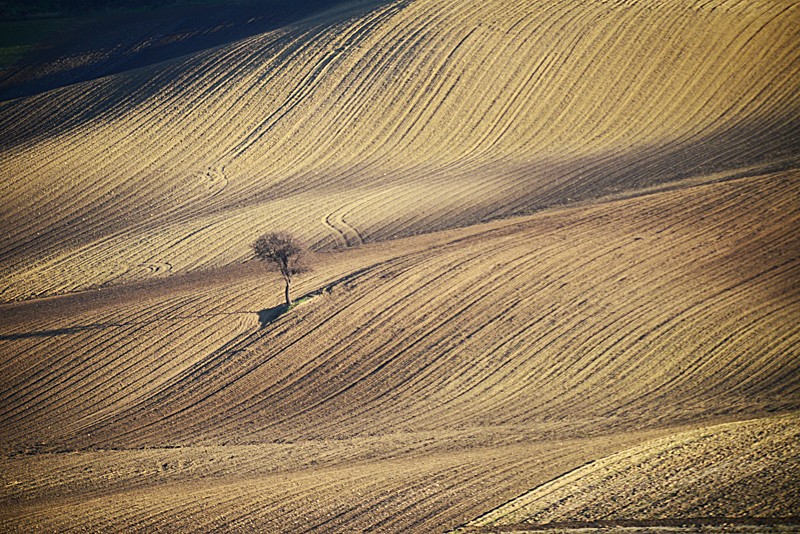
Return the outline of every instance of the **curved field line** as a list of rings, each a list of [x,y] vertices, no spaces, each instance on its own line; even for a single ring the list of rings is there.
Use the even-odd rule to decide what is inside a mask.
[[[457,0],[446,3],[419,0],[338,12],[198,54],[0,105],[0,125],[9,140],[0,154],[5,233],[0,243],[3,299],[14,300],[168,275],[139,267],[146,263],[170,263],[175,274],[229,265],[247,257],[252,226],[286,225],[322,247],[331,240],[317,224],[330,214],[330,200],[354,190],[369,191],[385,202],[359,209],[358,233],[370,240],[439,230],[686,178],[708,176],[757,165],[786,165],[797,160],[797,82],[800,66],[794,26],[799,12],[792,1],[756,3],[745,11],[722,3],[681,2],[669,8],[655,4],[479,3]],[[195,179],[197,169],[216,169],[228,183],[222,188]]]

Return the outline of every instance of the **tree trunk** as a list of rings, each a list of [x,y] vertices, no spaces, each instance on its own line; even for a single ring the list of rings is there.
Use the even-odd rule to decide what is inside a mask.
[[[285,287],[285,297],[286,305],[287,309],[290,308],[292,303],[290,297],[290,282],[288,278],[284,281],[286,282]]]

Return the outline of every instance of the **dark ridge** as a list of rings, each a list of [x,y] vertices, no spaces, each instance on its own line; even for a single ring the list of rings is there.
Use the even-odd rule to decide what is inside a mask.
[[[83,15],[100,12],[152,9],[156,9],[164,7],[197,4],[219,3],[219,0],[86,0],[6,0],[0,2],[0,20],[17,19],[27,19],[52,16]]]
[[[123,10],[133,3],[121,0],[100,0],[81,2],[72,0],[68,2],[36,2],[37,6],[54,6],[49,12],[44,8],[40,12],[52,14],[51,20],[63,19],[63,29],[39,42],[33,49],[4,71],[0,70],[0,101],[39,94],[46,91],[150,65],[273,30],[344,3],[344,0],[312,0],[301,2],[290,0],[241,0],[237,2],[222,2],[218,0],[196,0],[192,6],[189,0],[175,1],[151,1],[136,4],[136,9]],[[24,12],[12,10],[14,3],[0,1],[0,20],[8,21],[9,15]],[[64,8],[57,4],[67,4],[72,7]]]

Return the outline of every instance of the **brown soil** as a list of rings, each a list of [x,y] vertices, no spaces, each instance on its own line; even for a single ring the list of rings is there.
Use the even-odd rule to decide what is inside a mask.
[[[407,532],[617,529],[634,532],[795,530],[798,518],[800,382],[800,152],[797,145],[800,8],[793,2],[487,2],[419,0],[393,3],[360,3],[207,51],[0,105],[0,225],[0,531],[134,531]],[[281,315],[282,281],[250,260],[249,242],[276,224],[305,237],[316,251],[313,270],[296,278],[293,292],[308,299]]]
[[[330,530],[427,530],[456,526],[564,472],[655,436],[671,435],[685,428],[800,409],[797,377],[798,257],[798,175],[786,173],[667,192],[319,256],[318,268],[299,282],[298,293],[323,292],[263,328],[257,314],[280,301],[280,282],[251,270],[134,288],[106,298],[107,291],[4,306],[2,332],[5,527],[60,529],[240,528]],[[753,500],[779,494],[790,505],[795,469],[770,483],[744,486]],[[780,461],[794,459],[792,446],[772,431],[765,433]],[[747,448],[746,433],[729,431],[726,440]],[[733,464],[745,474],[758,456]],[[796,431],[795,419],[778,419],[783,426]],[[697,490],[719,482],[709,475]],[[676,511],[690,500],[674,500]]]

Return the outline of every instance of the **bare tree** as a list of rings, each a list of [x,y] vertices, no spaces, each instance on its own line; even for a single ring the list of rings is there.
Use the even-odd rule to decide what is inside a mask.
[[[290,233],[283,231],[266,233],[259,237],[252,245],[256,258],[264,262],[268,269],[278,271],[285,280],[285,300],[287,309],[291,306],[290,287],[292,276],[306,270],[302,262],[308,251],[303,243]]]

